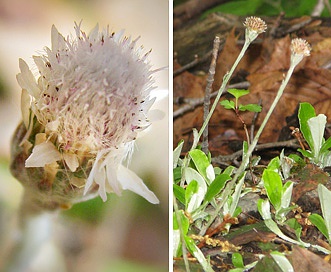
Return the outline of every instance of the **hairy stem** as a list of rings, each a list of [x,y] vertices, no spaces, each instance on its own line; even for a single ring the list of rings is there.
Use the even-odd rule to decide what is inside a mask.
[[[291,65],[284,80],[283,80],[275,98],[266,115],[252,142],[249,146],[247,153],[243,155],[242,162],[240,166],[237,170],[232,180],[227,184],[220,197],[220,201],[218,205],[212,214],[209,220],[206,225],[204,225],[200,232],[200,235],[204,235],[207,230],[212,223],[219,214],[224,205],[225,204],[239,177],[245,170],[249,162],[249,159],[253,152],[258,142],[259,138],[269,119],[274,109],[279,101],[290,78],[296,65]]]
[[[65,264],[60,260],[56,260],[54,252],[50,260],[47,256],[47,260],[43,257],[45,246],[53,243],[52,236],[53,238],[53,225],[56,213],[46,212],[41,210],[37,211],[34,208],[34,199],[30,197],[29,193],[25,192],[21,204],[21,209],[19,215],[19,221],[20,225],[19,236],[13,248],[9,254],[9,257],[5,269],[8,272],[16,272],[33,271],[37,272],[44,271],[50,271],[55,268],[61,271],[66,271]]]
[[[204,121],[202,126],[199,132],[198,133],[198,138],[200,138],[204,131],[210,119],[213,114],[221,96],[234,72],[240,61],[243,57],[249,46],[251,42],[249,39],[246,39],[243,47],[241,51],[231,69],[223,78],[223,81],[221,86],[218,91],[218,93],[211,108],[209,113]],[[195,149],[196,148],[196,144],[192,145],[191,150]]]

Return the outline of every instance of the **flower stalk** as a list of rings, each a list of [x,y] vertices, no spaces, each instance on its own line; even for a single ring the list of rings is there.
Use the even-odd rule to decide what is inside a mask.
[[[58,259],[56,260],[56,264],[51,263],[52,259],[47,262],[48,263],[37,261],[43,254],[43,249],[46,244],[52,243],[52,239],[54,218],[54,214],[45,212],[37,215],[31,215],[28,217],[24,216],[24,222],[21,222],[21,232],[16,244],[12,250],[11,255],[5,269],[6,272],[43,271],[49,270],[54,267],[60,271],[64,271],[65,264]]]
[[[210,119],[218,104],[219,100],[225,89],[229,81],[232,76],[234,71],[245,54],[249,46],[258,36],[260,34],[266,31],[267,26],[263,20],[257,17],[247,17],[244,26],[246,27],[245,32],[245,41],[240,53],[239,54],[232,67],[229,72],[224,75],[221,86],[218,91],[218,93],[210,110],[209,113],[205,119],[201,128],[197,135],[199,140],[208,124]],[[191,150],[196,149],[196,144],[191,146]]]
[[[203,235],[218,215],[219,215],[220,211],[226,202],[228,197],[236,183],[238,179],[242,174],[245,170],[249,162],[249,160],[258,142],[259,138],[267,123],[271,115],[279,101],[292,75],[295,68],[302,60],[305,56],[309,56],[311,48],[309,44],[305,40],[296,38],[292,40],[291,45],[291,57],[290,66],[288,71],[278,90],[275,98],[268,111],[251,144],[250,144],[246,154],[243,155],[242,161],[240,166],[237,170],[233,178],[226,186],[222,192],[220,198],[221,200],[212,214],[209,220],[205,226],[200,230],[200,235]]]

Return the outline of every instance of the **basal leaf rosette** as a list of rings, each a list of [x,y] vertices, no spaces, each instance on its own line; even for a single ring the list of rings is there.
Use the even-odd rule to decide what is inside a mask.
[[[18,60],[21,72],[16,77],[22,89],[22,111],[23,121],[15,133],[12,144],[12,173],[23,185],[25,189],[34,191],[40,204],[50,208],[91,198],[98,194],[105,202],[107,198],[106,191],[121,194],[121,190],[130,190],[142,196],[152,203],[158,203],[157,197],[148,189],[140,178],[123,164],[131,158],[135,140],[140,132],[150,125],[147,115],[154,101],[150,96],[153,85],[152,71],[148,59],[149,52],[143,53],[143,48],[136,45],[137,41],[123,36],[123,32],[111,33],[108,28],[100,31],[97,25],[88,35],[81,31],[80,25],[75,24],[75,36],[64,38],[53,25],[51,34],[52,46],[46,49],[43,55],[33,57],[39,76],[36,81],[34,73],[22,59]]]

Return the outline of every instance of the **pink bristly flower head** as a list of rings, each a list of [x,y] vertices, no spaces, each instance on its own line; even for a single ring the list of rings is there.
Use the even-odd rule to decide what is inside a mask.
[[[292,54],[296,54],[306,56],[310,56],[310,54],[311,48],[309,44],[306,40],[300,38],[296,38],[291,41],[291,50]]]
[[[291,41],[291,47],[290,45],[291,53],[291,62],[293,65],[297,65],[304,57],[309,56],[310,56],[311,47],[307,41],[303,39],[299,38],[296,38]]]
[[[247,17],[243,25],[245,26],[246,30],[246,39],[248,39],[250,43],[251,42],[256,39],[258,35],[266,31],[267,27],[266,23],[260,18],[259,17],[251,16],[252,17]]]
[[[247,17],[244,23],[244,26],[250,30],[250,31],[254,31],[260,34],[266,31],[267,27],[266,23],[260,18],[259,17],[251,16],[252,17]]]

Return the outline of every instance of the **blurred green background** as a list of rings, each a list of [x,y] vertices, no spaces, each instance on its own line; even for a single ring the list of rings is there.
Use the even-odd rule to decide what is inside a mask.
[[[230,1],[225,1],[221,4],[216,7],[209,10],[205,12],[203,16],[205,16],[209,13],[214,12],[219,12],[233,14],[240,16],[252,15],[259,16],[278,16],[281,12],[285,12],[285,17],[298,17],[304,15],[311,15],[314,8],[319,0],[253,0],[232,0]],[[330,13],[326,7],[319,16],[325,17],[329,17]],[[174,0],[174,7],[188,1],[186,0]],[[331,1],[328,1],[330,5]]]
[[[146,51],[152,48],[150,59],[154,69],[168,66],[169,2],[165,0],[86,0],[82,1],[76,0],[67,1],[63,0],[0,0],[0,128],[0,266],[17,235],[17,214],[23,187],[9,174],[10,139],[21,118],[20,107],[20,98],[21,90],[16,81],[16,75],[19,71],[17,59],[22,58],[33,68],[32,55],[41,54],[44,46],[50,46],[51,38],[50,31],[53,23],[64,36],[74,33],[74,21],[78,22],[82,21],[82,29],[87,32],[98,23],[101,28],[109,25],[111,31],[125,30],[125,35],[135,37],[142,36],[137,43],[144,46]],[[105,271],[168,271],[169,260],[168,256],[168,189],[169,185],[168,170],[169,153],[168,112],[168,69],[155,74],[157,100],[153,108],[159,109],[165,112],[165,117],[160,121],[155,122],[143,136],[137,140],[136,149],[130,168],[140,176],[161,201],[160,205],[153,205],[133,193],[124,191],[121,197],[109,195],[106,204],[99,198],[83,203],[74,205],[72,209],[61,213],[55,227],[54,245],[58,251],[58,255],[45,256],[44,263],[51,262],[51,258],[58,258],[65,263],[69,272]]]

